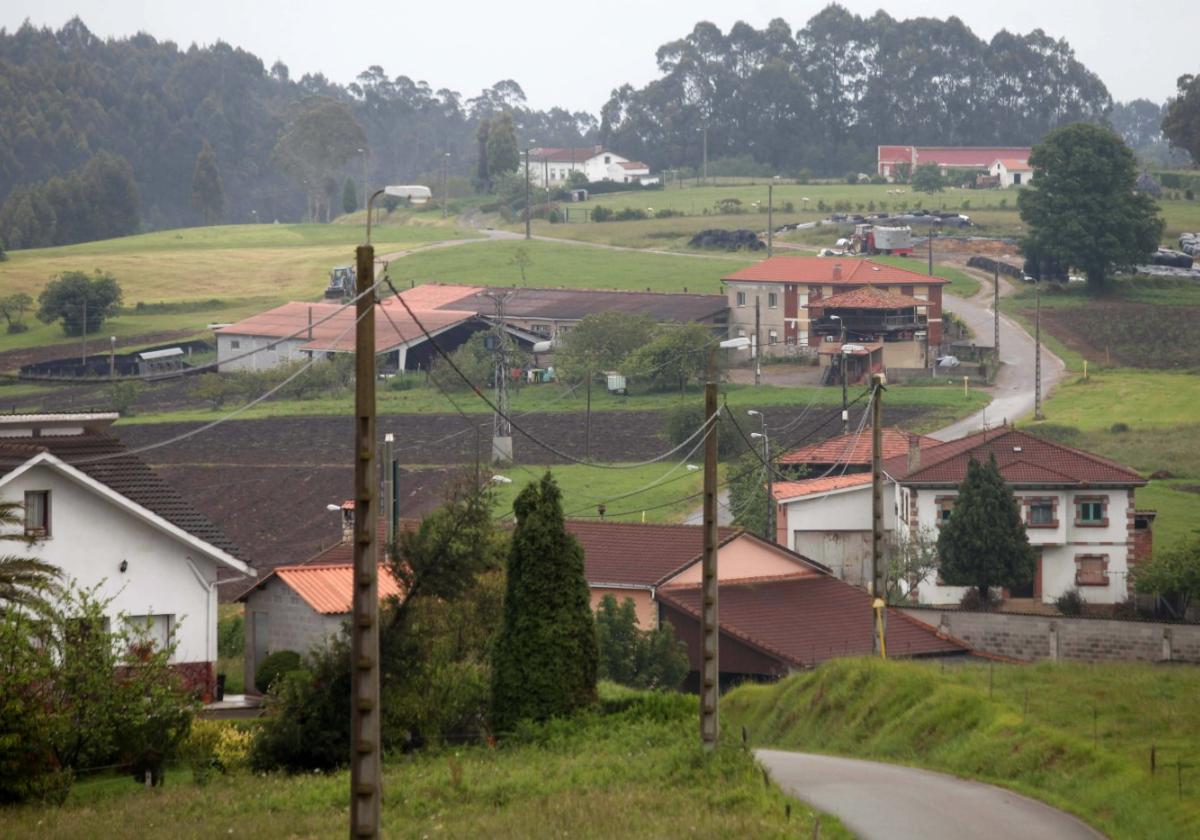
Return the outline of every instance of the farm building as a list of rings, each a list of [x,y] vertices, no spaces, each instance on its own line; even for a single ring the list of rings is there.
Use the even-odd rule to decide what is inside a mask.
[[[203,694],[213,693],[217,643],[218,585],[256,575],[219,530],[108,431],[117,413],[65,413],[0,416],[0,499],[23,505],[23,535],[32,541],[26,546],[15,545],[12,553],[45,561],[61,569],[65,580],[98,592],[111,622],[129,621],[157,643],[176,642],[171,661],[187,682]]]
[[[867,348],[868,357],[878,350],[878,361],[870,358],[856,370],[863,376],[876,366],[926,367],[929,349],[937,350],[942,338],[942,289],[946,280],[865,259],[777,256],[723,277],[727,292],[731,335],[754,336],[757,309],[759,324],[759,343],[767,356],[811,351],[832,360],[843,343]]]
[[[993,162],[989,168],[989,174],[997,179],[997,185],[1004,188],[1023,185],[1031,183],[1033,179],[1033,171],[1026,158],[1001,158]]]
[[[907,166],[910,171],[921,165],[936,164],[944,177],[953,169],[989,170],[997,160],[1014,160],[1027,161],[1032,150],[1028,147],[933,147],[894,145],[882,145],[877,147],[877,173],[890,181],[895,180],[899,166]]]
[[[649,167],[640,161],[633,161],[605,149],[601,145],[579,148],[532,148],[529,153],[529,173],[531,182],[541,187],[565,185],[573,172],[580,172],[588,182],[613,181],[623,183],[657,183],[657,177],[651,177]]]
[[[506,329],[511,337],[526,350],[539,340],[559,338],[586,315],[611,311],[647,314],[658,323],[697,322],[724,331],[727,314],[726,299],[720,295],[530,288],[520,288],[504,304]],[[267,369],[322,354],[354,351],[353,310],[334,303],[291,302],[216,330],[219,371]],[[478,296],[485,289],[476,286],[430,283],[400,293],[423,326],[445,351],[452,352],[477,332],[493,327],[494,305],[490,298]],[[436,351],[412,316],[392,297],[384,297],[375,311],[376,351],[393,371],[427,369]]]

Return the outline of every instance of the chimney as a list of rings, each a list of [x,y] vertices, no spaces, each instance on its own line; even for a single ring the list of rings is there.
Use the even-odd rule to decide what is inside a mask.
[[[345,543],[352,543],[354,535],[355,501],[349,500],[342,504],[341,510],[342,516],[342,541]]]
[[[842,277],[842,271],[840,263],[835,263],[833,267],[832,274],[832,280],[835,282],[841,281]]]
[[[593,154],[599,154],[603,152],[603,145],[595,145],[593,148]]]
[[[907,470],[910,474],[920,468],[920,438],[916,435],[910,435],[908,438],[907,463]]]

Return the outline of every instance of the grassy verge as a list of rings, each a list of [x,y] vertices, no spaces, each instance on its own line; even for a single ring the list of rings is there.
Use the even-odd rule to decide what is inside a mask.
[[[980,281],[962,269],[945,264],[935,263],[933,275],[948,280],[948,284],[943,287],[945,292],[961,298],[971,298],[981,290]],[[927,274],[928,262],[918,255],[914,257],[873,256],[869,258],[875,261]]]
[[[1133,429],[1157,429],[1190,425],[1196,421],[1195,407],[1200,399],[1200,376],[1183,373],[1127,369],[1092,371],[1086,380],[1080,376],[1068,377],[1056,390],[1046,404],[1045,411],[1048,422],[1071,426],[1084,431],[1107,429],[1118,423],[1123,423]]]
[[[683,836],[791,838],[812,836],[813,813],[772,786],[767,788],[751,755],[739,746],[725,745],[708,754],[697,744],[694,698],[677,695],[631,695],[609,692],[602,711],[529,729],[496,749],[477,747],[419,754],[385,765],[382,832],[389,837],[619,837],[670,838]],[[65,806],[55,809],[28,807],[0,812],[3,834],[12,838],[126,836],[165,833],[180,839],[220,836],[295,837],[331,836],[346,831],[347,772],[293,776],[218,776],[208,787],[198,787],[177,771],[162,789],[147,791],[126,778],[78,783]],[[832,817],[821,819],[821,837],[844,838],[849,836]]]
[[[1136,503],[1138,507],[1158,511],[1153,528],[1154,548],[1158,550],[1177,546],[1200,535],[1200,494],[1194,489],[1180,489],[1197,487],[1197,480],[1152,481],[1146,486],[1137,490]]]
[[[971,665],[939,671],[938,665],[843,659],[769,686],[744,686],[729,694],[721,709],[728,727],[746,726],[755,744],[864,757],[925,767],[1003,785],[1073,813],[1115,838],[1172,838],[1195,835],[1200,829],[1200,778],[1193,775],[1182,798],[1177,795],[1175,772],[1149,773],[1150,744],[1159,746],[1161,762],[1190,761],[1200,729],[1200,706],[1190,701],[1200,687],[1200,675],[1193,669],[1166,670],[1146,665],[1093,666],[1058,664],[989,667]]]

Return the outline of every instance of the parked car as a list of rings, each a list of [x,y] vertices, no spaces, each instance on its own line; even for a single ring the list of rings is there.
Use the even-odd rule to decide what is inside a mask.
[[[953,368],[957,367],[961,364],[959,359],[956,356],[948,355],[937,358],[937,366],[945,368]]]

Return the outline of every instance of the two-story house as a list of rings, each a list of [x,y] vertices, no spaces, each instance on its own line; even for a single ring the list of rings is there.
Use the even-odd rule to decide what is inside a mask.
[[[730,335],[737,337],[755,337],[767,356],[798,352],[803,347],[830,357],[829,351],[845,343],[880,356],[884,366],[921,367],[928,359],[927,347],[936,350],[942,339],[942,288],[947,280],[866,259],[775,256],[723,277],[730,310]]]
[[[130,621],[161,644],[172,638],[176,645],[172,661],[188,683],[202,693],[212,693],[217,655],[217,624],[218,584],[256,575],[222,533],[108,431],[117,413],[64,413],[0,416],[0,498],[23,506],[23,534],[33,542],[13,552],[44,561],[62,569],[63,582],[93,589],[106,601],[109,622]]]
[[[601,146],[559,148],[555,147],[534,148],[529,151],[529,175],[531,182],[541,187],[556,187],[565,185],[573,172],[579,172],[588,182],[611,181],[623,183],[649,183],[658,179],[651,179],[649,167],[643,162],[632,160],[605,149]]]
[[[1036,575],[1026,588],[1008,593],[1010,597],[1030,597],[1049,604],[1069,589],[1078,588],[1087,603],[1113,604],[1123,601],[1131,594],[1129,571],[1140,558],[1136,548],[1138,527],[1146,521],[1135,509],[1135,490],[1147,483],[1138,473],[1113,461],[1005,426],[884,461],[884,470],[892,480],[898,535],[902,538],[923,529],[932,533],[953,515],[959,485],[965,478],[969,461],[995,458],[999,471],[1019,501],[1028,537],[1037,555]],[[957,604],[966,588],[942,585],[932,576],[918,586],[918,601],[930,604]]]

